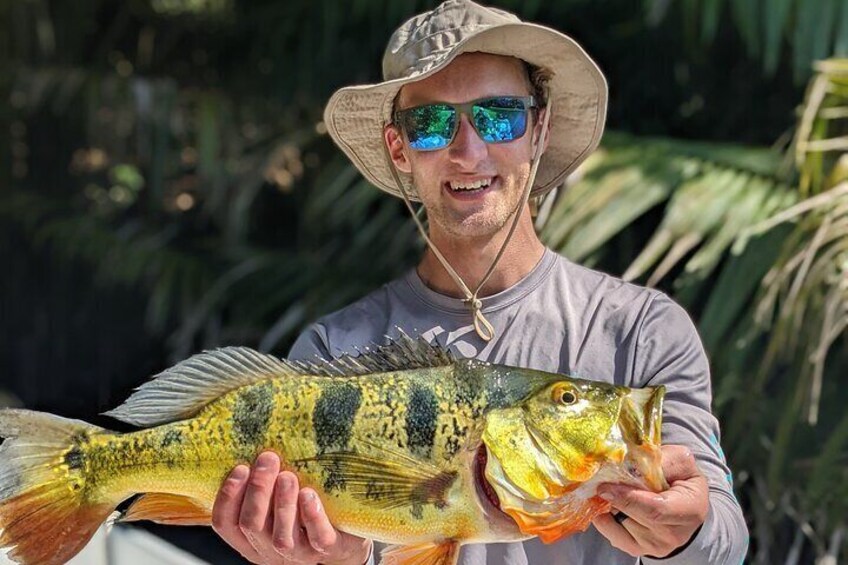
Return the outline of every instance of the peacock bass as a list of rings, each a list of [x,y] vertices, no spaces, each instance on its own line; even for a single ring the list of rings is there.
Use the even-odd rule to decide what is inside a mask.
[[[0,543],[19,564],[60,564],[75,556],[122,501],[140,494],[115,520],[149,520],[171,524],[210,524],[212,503],[220,485],[234,465],[251,462],[262,450],[274,450],[303,485],[316,489],[333,524],[341,530],[394,545],[382,553],[384,564],[453,565],[462,544],[522,540],[535,535],[549,543],[586,528],[595,515],[609,510],[609,503],[594,494],[600,482],[620,482],[658,491],[667,487],[662,475],[659,446],[663,388],[633,389],[543,372],[456,358],[449,352],[404,334],[396,341],[329,362],[292,362],[236,346],[192,356],[139,387],[124,404],[106,414],[143,428],[133,433],[116,433],[79,421],[26,410],[0,410],[0,516]]]

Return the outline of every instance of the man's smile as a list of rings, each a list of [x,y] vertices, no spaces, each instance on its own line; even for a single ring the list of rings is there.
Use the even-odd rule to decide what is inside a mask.
[[[475,200],[481,198],[491,191],[499,186],[500,177],[496,176],[488,176],[486,177],[471,177],[464,179],[454,179],[443,183],[443,189],[452,197],[458,200],[466,201]]]

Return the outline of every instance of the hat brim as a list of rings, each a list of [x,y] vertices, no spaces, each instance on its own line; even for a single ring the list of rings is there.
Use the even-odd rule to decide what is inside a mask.
[[[449,52],[432,60],[418,72],[409,76],[376,84],[341,88],[331,97],[325,109],[324,120],[329,134],[369,182],[392,195],[402,197],[391,170],[393,166],[384,149],[383,129],[391,120],[392,105],[397,94],[404,85],[424,79],[443,69],[462,53],[481,52],[515,57],[553,72],[549,83],[550,101],[553,109],[550,120],[551,133],[548,147],[541,160],[531,197],[541,196],[560,184],[597,146],[603,133],[607,104],[607,86],[603,75],[594,62],[574,40],[556,30],[530,23],[505,23],[482,30],[455,45]],[[413,200],[419,200],[410,175],[398,172],[405,189]]]

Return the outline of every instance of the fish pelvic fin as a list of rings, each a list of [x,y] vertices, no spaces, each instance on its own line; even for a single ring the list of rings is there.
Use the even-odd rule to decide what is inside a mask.
[[[211,526],[211,509],[200,501],[189,497],[163,493],[147,493],[136,499],[118,520],[124,522],[146,520],[169,525],[188,525]]]
[[[380,565],[455,565],[458,560],[460,545],[456,540],[446,540],[440,543],[422,544],[403,546],[391,546],[382,551]]]
[[[7,409],[0,411],[0,437],[5,438],[0,448],[0,547],[9,549],[8,557],[21,564],[58,565],[66,562],[83,548],[116,505],[98,500],[90,500],[90,487],[86,475],[86,457],[82,447],[90,435],[104,433],[103,429],[83,422],[32,411]]]

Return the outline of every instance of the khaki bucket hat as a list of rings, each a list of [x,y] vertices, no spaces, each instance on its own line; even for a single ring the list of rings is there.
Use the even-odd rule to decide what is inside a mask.
[[[426,78],[440,71],[462,52],[481,52],[515,57],[552,73],[548,86],[551,106],[549,147],[541,158],[531,197],[541,196],[560,184],[598,145],[604,128],[607,104],[607,86],[603,74],[582,48],[571,38],[550,28],[522,21],[511,13],[477,4],[469,0],[448,0],[431,11],[415,16],[403,24],[392,36],[383,57],[383,83],[342,88],[331,97],[325,109],[324,120],[329,134],[364,176],[377,187],[395,196],[403,196],[395,180],[396,174],[384,148],[383,128],[391,122],[394,99],[403,85]],[[399,177],[411,199],[419,200],[410,175],[400,172]]]

